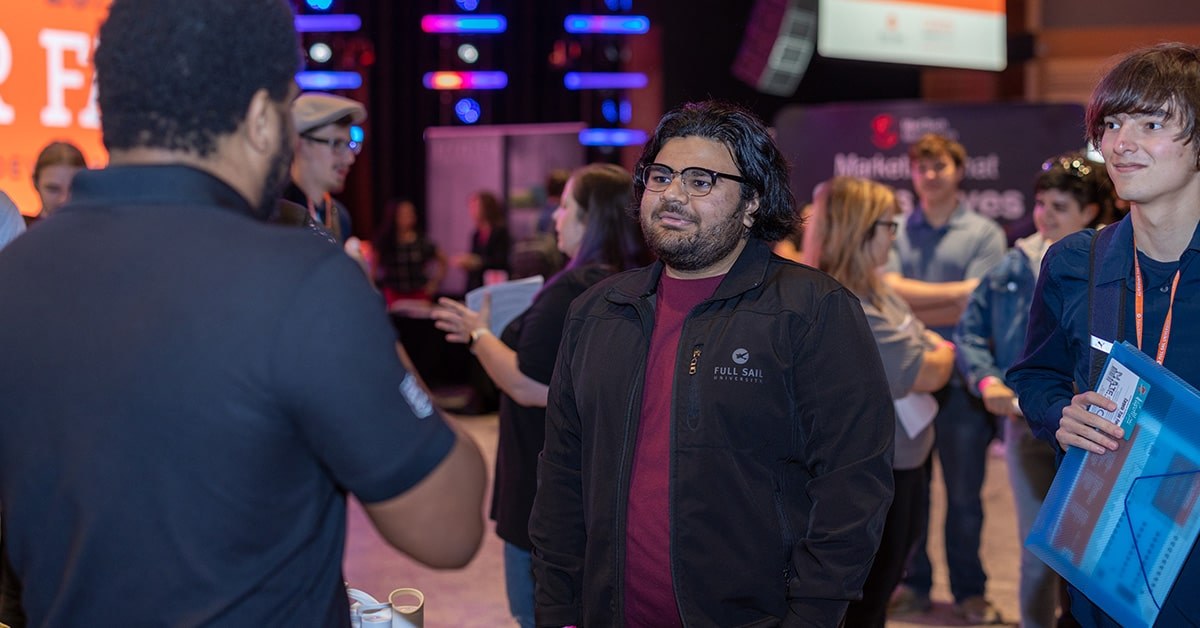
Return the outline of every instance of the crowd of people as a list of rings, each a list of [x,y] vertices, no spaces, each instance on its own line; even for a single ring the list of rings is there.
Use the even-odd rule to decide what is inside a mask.
[[[296,89],[297,38],[290,8],[280,0],[114,0],[94,54],[107,167],[89,170],[80,150],[62,141],[46,146],[32,173],[43,206],[27,223],[0,194],[0,294],[8,295],[0,319],[0,623],[10,625],[351,625],[342,567],[347,498],[356,497],[385,541],[422,564],[453,569],[470,561],[481,544],[486,474],[478,447],[435,403],[387,317],[389,303],[423,300],[445,341],[465,344],[499,394],[499,438],[490,515],[504,544],[504,577],[511,614],[520,626],[882,626],[891,617],[929,609],[933,569],[926,550],[933,462],[940,463],[950,512],[943,537],[954,610],[969,624],[1002,624],[981,560],[982,488],[989,447],[1003,441],[1021,537],[1027,535],[1065,452],[1075,447],[1102,457],[1127,448],[1122,429],[1095,413],[1115,404],[1094,391],[1103,345],[1130,338],[1187,383],[1200,386],[1200,368],[1189,359],[1200,269],[1191,269],[1200,241],[1200,47],[1166,43],[1131,53],[1100,80],[1084,126],[1103,163],[1077,152],[1049,156],[1032,180],[1034,230],[1008,249],[1001,228],[969,207],[960,191],[968,150],[951,136],[928,134],[908,149],[917,206],[904,215],[892,187],[844,175],[818,185],[810,206],[797,208],[785,159],[762,121],[736,105],[714,101],[687,103],[663,115],[632,170],[598,162],[559,175],[545,223],[562,258],[526,310],[494,332],[490,299],[474,309],[439,292],[448,268],[463,270],[472,289],[508,277],[512,246],[500,198],[484,189],[472,195],[470,252],[449,258],[421,231],[421,211],[406,198],[388,202],[374,236],[363,241],[338,195],[361,147],[351,130],[368,116],[362,102]],[[1020,571],[1021,626],[1117,626],[1101,608],[1025,551]],[[1160,608],[1159,625],[1195,624],[1200,560],[1188,560]]]

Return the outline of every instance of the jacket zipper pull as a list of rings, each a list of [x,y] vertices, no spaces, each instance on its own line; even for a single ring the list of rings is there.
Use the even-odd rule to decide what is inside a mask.
[[[695,375],[697,368],[698,364],[698,360],[701,354],[701,350],[698,346],[693,348],[692,357],[689,366],[689,375]]]

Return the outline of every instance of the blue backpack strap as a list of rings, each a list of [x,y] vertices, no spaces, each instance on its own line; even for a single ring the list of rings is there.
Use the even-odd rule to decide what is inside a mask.
[[[1113,225],[1095,232],[1089,254],[1088,303],[1088,331],[1091,336],[1111,340],[1115,343],[1123,341],[1125,312],[1126,284],[1125,279],[1100,286],[1096,285],[1095,276],[1097,259],[1103,259],[1115,237],[1116,229]],[[1093,388],[1098,381],[1108,354],[1092,346],[1090,352],[1089,385]],[[1116,308],[1110,306],[1114,303],[1118,304]]]

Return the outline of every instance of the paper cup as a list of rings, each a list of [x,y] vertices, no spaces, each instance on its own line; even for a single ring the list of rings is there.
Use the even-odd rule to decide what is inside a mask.
[[[411,588],[401,588],[393,591],[389,596],[389,602],[393,611],[392,620],[392,628],[423,628],[423,614],[425,598],[421,591]]]

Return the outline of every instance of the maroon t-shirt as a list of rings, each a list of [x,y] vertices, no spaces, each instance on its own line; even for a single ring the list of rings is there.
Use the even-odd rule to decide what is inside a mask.
[[[673,590],[670,555],[669,486],[670,469],[672,392],[682,326],[692,308],[712,296],[724,275],[696,280],[672,279],[664,273],[661,278],[656,301],[655,319],[646,364],[641,411],[635,447],[626,518],[624,611],[626,626],[674,627],[682,625]]]

